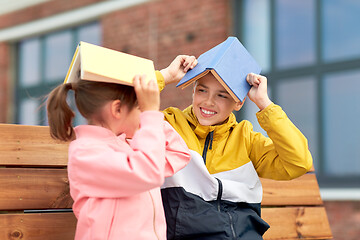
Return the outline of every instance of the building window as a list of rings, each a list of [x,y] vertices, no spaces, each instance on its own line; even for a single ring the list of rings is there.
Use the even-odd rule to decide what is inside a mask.
[[[44,98],[54,87],[63,82],[72,58],[74,52],[79,42],[84,41],[95,44],[101,45],[101,28],[99,22],[88,24],[31,38],[23,40],[17,43],[18,59],[18,67],[17,74],[18,78],[16,90],[16,101],[17,109],[15,122],[19,124],[34,125],[47,125],[46,110],[43,104]],[[85,122],[80,115],[76,113],[75,125]]]
[[[317,134],[318,124],[317,114],[318,110],[317,104],[313,104],[317,101],[317,92],[318,94],[316,79],[314,76],[305,76],[297,78],[285,79],[280,83],[278,85],[276,102],[283,108],[288,116],[292,121],[302,132],[308,139],[309,148],[314,159],[319,159],[318,148],[318,138]],[[319,168],[317,161],[314,161],[315,170]]]
[[[270,36],[270,15],[269,13],[270,1],[266,0],[261,1],[257,0],[255,1],[244,1],[244,9],[247,9],[244,12],[243,17],[240,21],[248,23],[241,26],[244,32],[247,32],[243,36],[242,42],[246,42],[247,48],[259,63],[261,66],[263,71],[269,71],[271,67],[270,62],[271,61],[270,54],[271,41]],[[252,16],[258,16],[255,18]],[[251,19],[251,21],[248,20]]]
[[[275,3],[275,20],[274,24],[275,32],[274,36],[275,42],[275,64],[277,68],[282,69],[314,64],[316,60],[315,44],[315,1],[313,0],[292,1],[284,0],[277,0]]]
[[[322,59],[327,62],[329,62],[360,58],[360,28],[355,24],[360,22],[360,16],[358,12],[360,8],[360,1],[354,0],[329,0],[325,1],[322,1],[321,9],[322,35],[323,40],[322,45]]]
[[[335,72],[325,74],[323,84],[324,93],[323,94],[323,103],[324,133],[323,142],[324,140],[324,159],[326,159],[326,163],[324,167],[325,172],[331,175],[340,176],[351,176],[360,175],[360,150],[359,146],[360,140],[360,128],[358,122],[360,115],[360,109],[358,105],[360,102],[360,96],[359,92],[360,86],[360,65],[357,70],[351,70]]]
[[[360,2],[356,0],[305,0],[301,1],[295,0],[240,0],[235,2],[238,15],[235,24],[235,30],[237,35],[248,50],[263,67],[262,74],[268,77],[272,100],[281,106],[290,118],[309,140],[309,144],[314,160],[314,164],[318,179],[321,187],[360,187],[360,151],[357,145],[360,141],[360,125],[356,123],[360,116],[359,104],[360,74],[360,29],[356,26],[360,19]],[[246,103],[242,110],[246,112],[240,116],[246,118],[255,112],[253,104]],[[261,132],[261,130],[256,122],[254,129]]]
[[[59,32],[52,34],[47,35],[43,40],[44,52],[44,78],[45,82],[52,83],[59,83],[59,79],[63,78],[71,62],[73,45],[74,45],[73,40],[73,35],[71,30],[67,30],[65,31]]]
[[[39,84],[40,80],[40,55],[38,54],[40,51],[40,41],[36,38],[24,41],[19,44],[19,84],[24,87],[30,87]]]

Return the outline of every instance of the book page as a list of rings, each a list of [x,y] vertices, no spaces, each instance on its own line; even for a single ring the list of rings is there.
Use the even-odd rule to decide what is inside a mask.
[[[179,86],[183,89],[190,85],[191,83],[195,82],[195,81],[209,73],[209,70],[208,69],[206,70],[205,71],[201,73],[189,80],[177,86],[179,87]]]
[[[71,63],[69,68],[68,72],[64,81],[64,83],[75,82],[79,80],[80,76],[79,71],[80,73],[80,53],[79,46],[78,46],[75,52]]]

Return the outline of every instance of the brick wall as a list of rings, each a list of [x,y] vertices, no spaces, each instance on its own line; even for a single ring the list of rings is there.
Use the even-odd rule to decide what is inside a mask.
[[[329,220],[330,226],[335,240],[356,240],[360,239],[360,201],[325,201],[324,203],[327,213]]]
[[[158,0],[111,13],[100,18],[103,30],[103,45],[110,48],[154,60],[156,69],[161,69],[165,67],[179,54],[186,54],[198,56],[203,52],[223,41],[231,33],[230,8],[230,1],[224,0],[207,0],[187,1],[184,5],[184,1]],[[81,0],[77,1],[65,0],[53,0],[18,11],[0,16],[0,29],[9,27],[43,18],[101,1],[102,0]],[[184,90],[176,89],[174,84],[170,84],[161,94],[162,103],[161,108],[172,106],[184,108],[191,103],[192,88],[190,87]],[[6,103],[1,102],[0,122],[6,122]],[[0,85],[4,85],[9,79],[1,75]],[[0,74],[4,74],[8,66],[4,62]],[[6,50],[6,43],[2,48]]]
[[[230,12],[229,1],[223,0],[206,0],[188,1],[184,5],[184,1],[163,0],[152,2],[121,11],[116,12],[103,17],[102,24],[104,28],[103,39],[103,45],[115,49],[154,60],[156,69],[161,69],[165,67],[179,54],[185,54],[198,56],[203,52],[223,41],[230,34],[229,29],[231,29]],[[175,89],[175,84],[171,84],[163,91],[161,96],[162,102],[162,108],[173,106],[184,108],[191,103],[192,88],[190,87],[184,90]]]

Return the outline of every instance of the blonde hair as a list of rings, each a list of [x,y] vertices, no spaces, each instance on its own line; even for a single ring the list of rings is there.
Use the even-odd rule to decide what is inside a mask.
[[[69,90],[73,90],[75,99],[76,106],[82,116],[88,121],[94,118],[98,118],[101,108],[108,102],[114,100],[120,100],[121,104],[127,106],[130,111],[137,105],[136,95],[133,87],[117,84],[81,80],[75,83],[71,83],[61,84],[51,91],[47,99],[47,113],[51,136],[55,139],[66,141],[73,140],[75,136],[74,130],[72,124],[73,119],[75,115],[67,102],[67,98]]]

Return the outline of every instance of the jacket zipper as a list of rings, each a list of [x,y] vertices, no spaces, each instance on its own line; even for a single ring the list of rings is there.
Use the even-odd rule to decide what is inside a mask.
[[[206,160],[207,150],[210,149],[211,151],[212,147],[213,137],[214,132],[212,130],[206,137],[204,147],[202,156],[205,164],[206,166]]]
[[[233,219],[230,213],[229,212],[225,212],[228,214],[230,221],[230,225],[231,231],[233,235],[233,238],[236,239],[235,229],[234,228],[233,223]]]
[[[217,177],[216,179],[218,182],[218,188],[217,203],[217,207],[219,212],[221,212],[221,198],[223,190],[223,186],[221,180],[220,181]]]
[[[218,188],[217,203],[217,207],[219,212],[221,212],[221,198],[223,191],[223,187],[222,183],[220,179],[216,178],[216,179],[218,182]],[[236,239],[236,235],[234,227],[233,218],[229,212],[226,212],[229,217],[230,223],[230,227],[233,237],[233,239]]]
[[[213,135],[214,132],[212,130],[207,136],[205,140],[205,142],[202,156],[205,164],[206,164],[206,160],[207,150],[210,149],[210,150],[212,149]],[[223,191],[223,187],[222,183],[220,179],[216,178],[216,179],[218,182],[218,187],[217,204],[217,208],[220,213],[221,211],[221,199]],[[234,227],[233,219],[230,213],[228,212],[226,212],[229,217],[230,223],[230,227],[233,237],[233,239],[236,239],[236,235]]]
[[[154,200],[150,191],[149,194],[152,202],[153,208],[153,229],[157,239],[159,240],[160,239],[157,233],[156,228],[155,221],[156,217],[156,213]]]

